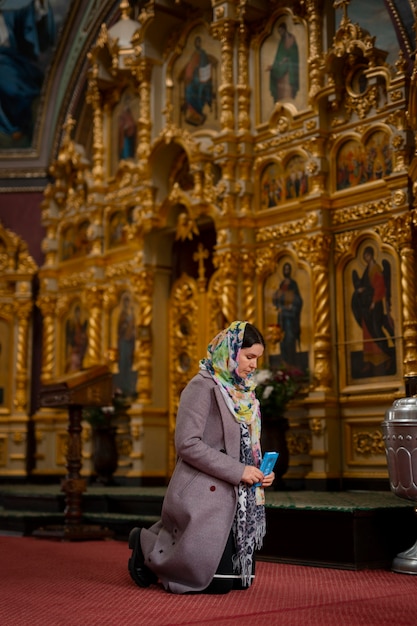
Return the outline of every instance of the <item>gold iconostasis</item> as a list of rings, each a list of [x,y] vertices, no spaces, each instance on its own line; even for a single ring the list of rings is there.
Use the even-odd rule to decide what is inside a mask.
[[[387,478],[381,423],[386,409],[405,392],[404,379],[417,376],[416,267],[414,184],[416,170],[412,137],[415,124],[415,80],[401,52],[390,65],[371,33],[349,19],[349,3],[327,3],[326,21],[318,3],[269,3],[255,15],[251,2],[193,3],[193,12],[175,1],[167,13],[155,2],[144,4],[138,14],[123,0],[113,20],[102,24],[90,48],[84,86],[68,108],[57,155],[51,166],[52,181],[45,191],[42,209],[44,265],[38,269],[40,285],[36,303],[43,317],[41,384],[86,367],[108,362],[113,374],[114,390],[130,400],[118,437],[119,461],[116,477],[166,480],[176,463],[173,436],[180,392],[197,369],[210,337],[234,319],[246,319],[260,326],[269,341],[263,367],[295,367],[305,372],[310,382],[307,393],[288,408],[290,464],[286,479],[328,485]],[[65,411],[40,408],[32,418],[36,435],[36,476],[65,472]],[[5,415],[14,415],[5,365],[0,359]],[[92,472],[89,424],[84,428],[83,473]],[[0,317],[2,341],[17,341],[6,337],[7,318]],[[8,474],[12,466],[7,452],[0,467]]]

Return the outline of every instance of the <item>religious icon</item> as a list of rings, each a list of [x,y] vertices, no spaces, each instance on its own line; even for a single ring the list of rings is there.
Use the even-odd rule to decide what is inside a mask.
[[[361,276],[356,269],[352,273],[353,293],[351,301],[351,307],[355,320],[361,329],[362,334],[363,350],[358,353],[353,352],[351,356],[352,362],[352,377],[357,378],[392,375],[396,373],[395,346],[394,342],[395,332],[394,320],[391,311],[391,264],[385,259],[380,263],[376,260],[374,247],[369,245],[364,248],[363,259],[366,265]]]
[[[269,89],[274,102],[279,102],[285,100],[294,100],[300,88],[299,73],[299,54],[298,45],[295,36],[288,31],[285,21],[278,24],[278,31],[280,38],[273,63],[267,66],[267,70],[270,74]]]
[[[277,323],[281,331],[279,341],[282,361],[289,366],[297,366],[297,350],[300,346],[300,342],[301,326],[300,322],[303,303],[298,284],[292,277],[292,268],[290,262],[285,262],[283,266],[283,277],[277,289],[273,294],[272,300],[273,304],[277,311]]]
[[[118,371],[114,378],[114,384],[116,392],[128,397],[133,397],[136,392],[136,388],[137,372],[133,371],[134,356],[136,337],[136,319],[132,296],[129,291],[125,291],[121,296],[119,313],[117,323]]]
[[[196,36],[194,42],[195,48],[188,63],[185,68],[185,92],[186,120],[189,124],[200,125],[204,123],[206,117],[203,111],[205,105],[212,106],[212,87],[211,66],[208,55],[202,46],[202,41],[200,36]]]
[[[215,95],[213,80],[214,80],[214,70],[217,65],[217,59],[204,48],[201,35],[196,35],[194,41],[194,49],[187,63],[179,75],[179,80],[184,83],[184,98],[183,109],[186,123],[195,126],[202,126],[206,120],[208,111],[211,112]]]
[[[285,177],[285,198],[290,199],[300,197],[304,195],[308,192],[308,176],[306,172],[306,164],[305,159],[299,156],[295,156],[289,160],[286,168]]]
[[[83,318],[81,307],[78,303],[74,306],[72,314],[67,320],[65,330],[66,353],[65,368],[66,373],[82,370],[83,360],[86,352],[88,341],[87,328],[88,324],[87,320]]]
[[[76,231],[74,226],[72,225],[64,230],[62,238],[61,249],[61,259],[64,261],[69,259],[74,256],[76,251],[75,244]]]
[[[118,145],[119,159],[133,158],[135,156],[136,138],[136,122],[133,115],[131,107],[131,97],[129,93],[126,93],[123,99],[121,111],[118,118],[119,143]]]
[[[377,131],[370,136],[363,146],[358,140],[350,140],[344,143],[338,152],[336,164],[337,170],[336,174],[337,178],[337,190],[348,188],[375,180],[378,180],[388,175],[392,172],[393,165],[392,160],[392,151],[388,134],[382,131]]]
[[[109,247],[112,248],[122,245],[126,243],[126,235],[124,229],[128,221],[124,212],[120,211],[116,211],[111,217],[109,227]]]
[[[269,367],[276,369],[280,368],[307,373],[310,366],[310,357],[312,345],[313,329],[311,283],[308,271],[304,268],[291,256],[286,255],[278,260],[275,270],[266,278],[263,290],[263,325],[264,335],[267,345],[267,360]]]
[[[261,182],[261,208],[264,209],[271,208],[278,205],[285,197],[285,184],[282,169],[280,165],[274,163],[267,166],[262,173]]]

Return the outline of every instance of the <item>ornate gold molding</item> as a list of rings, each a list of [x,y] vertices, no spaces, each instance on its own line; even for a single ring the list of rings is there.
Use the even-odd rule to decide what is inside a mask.
[[[217,299],[218,308],[221,312],[225,320],[225,325],[229,324],[237,318],[238,308],[238,300],[237,279],[239,272],[239,258],[235,250],[228,249],[217,252],[214,257],[213,261],[217,271],[214,276],[211,288],[211,296]]]
[[[286,436],[288,447],[289,452],[291,456],[300,455],[306,455],[311,454],[312,448],[312,444],[311,435],[304,434],[291,430]]]
[[[392,198],[384,198],[373,201],[339,209],[332,212],[332,222],[334,226],[338,226],[352,222],[362,220],[369,218],[375,218],[375,216],[381,216],[390,212],[392,204]]]
[[[296,221],[292,221],[270,227],[270,226],[258,229],[256,236],[256,242],[261,243],[289,238],[297,237],[301,234],[310,231],[320,225],[320,214],[317,212],[311,212],[305,217]]]
[[[378,429],[372,432],[360,431],[353,433],[353,446],[356,453],[363,455],[385,455],[385,443],[383,439],[383,435],[381,430]]]

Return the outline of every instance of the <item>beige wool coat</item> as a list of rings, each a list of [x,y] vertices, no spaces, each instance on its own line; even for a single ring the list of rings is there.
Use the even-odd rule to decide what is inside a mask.
[[[146,563],[160,579],[166,589],[175,593],[203,590],[212,580],[224,550],[232,525],[237,505],[238,485],[244,472],[244,464],[239,461],[240,451],[240,428],[226,404],[219,387],[207,371],[200,371],[189,383],[182,393],[177,418],[175,440],[178,461],[166,492],[162,509],[161,520],[149,529],[142,529],[141,544]]]

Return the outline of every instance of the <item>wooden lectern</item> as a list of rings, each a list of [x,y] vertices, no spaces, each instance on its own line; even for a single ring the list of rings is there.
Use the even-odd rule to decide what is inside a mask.
[[[38,537],[68,540],[99,539],[112,536],[111,531],[96,526],[83,524],[81,502],[82,494],[86,489],[86,480],[80,477],[82,462],[81,449],[82,409],[86,407],[98,407],[111,405],[113,393],[112,386],[112,375],[107,365],[100,365],[59,378],[41,388],[40,395],[40,406],[45,407],[68,407],[68,441],[66,461],[67,476],[61,483],[61,488],[66,494],[65,500],[66,504],[64,513],[65,521],[64,526],[54,526],[37,529],[33,534]]]

